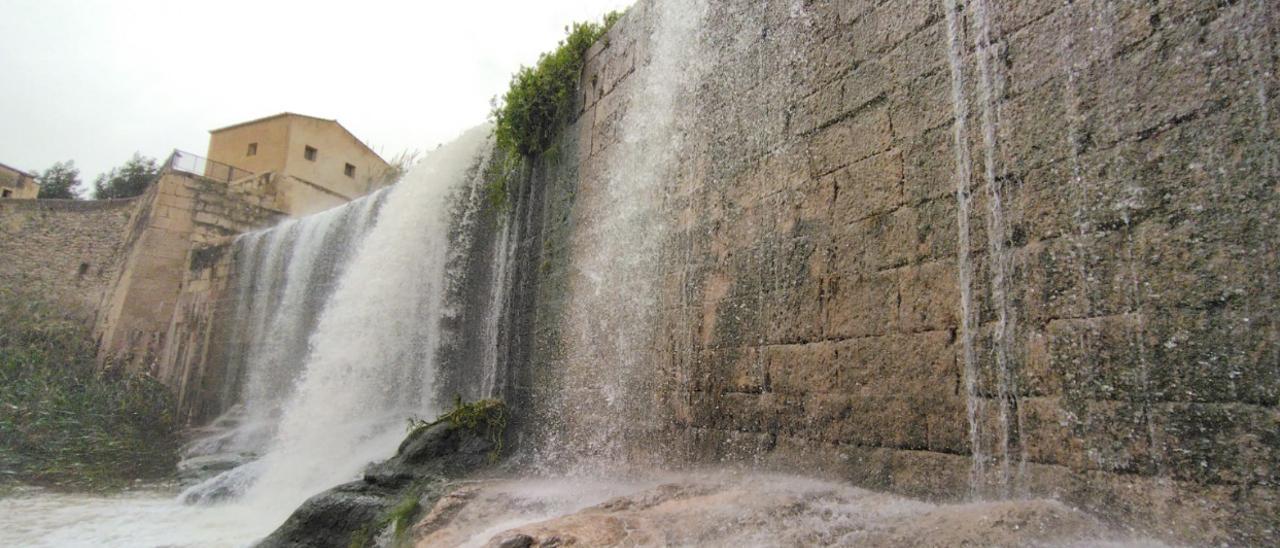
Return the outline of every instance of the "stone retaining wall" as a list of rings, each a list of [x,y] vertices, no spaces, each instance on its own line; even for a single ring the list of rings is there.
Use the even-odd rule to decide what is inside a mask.
[[[58,200],[0,200],[0,288],[9,289],[20,295],[38,295],[58,303],[89,321],[95,316],[105,291],[119,271],[126,224],[136,209],[136,201],[132,199],[94,201]]]
[[[1276,297],[1280,208],[1277,168],[1277,17],[1270,3],[1173,1],[1146,3],[904,0],[827,2],[713,2],[705,50],[714,54],[696,97],[697,115],[659,206],[670,223],[653,282],[662,287],[646,406],[637,417],[642,454],[660,446],[673,462],[756,462],[821,471],[875,487],[935,497],[1049,494],[1167,538],[1265,543],[1280,531],[1280,333]],[[593,201],[628,105],[626,91],[650,59],[649,35],[635,29],[650,3],[643,2],[622,20],[587,65],[581,115],[561,141],[560,156],[534,162],[538,278],[531,310],[532,356],[513,393],[576,416],[556,419],[550,410],[532,422],[592,420],[587,404],[596,388],[565,381],[566,305],[589,241]]]
[[[220,246],[236,234],[272,224],[284,216],[259,194],[238,192],[221,182],[182,172],[167,171],[140,197],[141,209],[129,228],[125,267],[114,282],[105,307],[95,323],[95,333],[99,340],[99,358],[109,366],[148,372],[172,383],[188,375],[191,362],[173,363],[187,354],[169,345],[170,336],[185,340],[194,333],[186,333],[180,326],[188,326],[198,333],[206,333],[205,322],[176,321],[175,308],[180,298],[190,302],[210,267],[200,260],[208,246]],[[216,299],[215,293],[225,284],[225,276],[216,276],[205,298]],[[175,320],[179,326],[170,329]]]

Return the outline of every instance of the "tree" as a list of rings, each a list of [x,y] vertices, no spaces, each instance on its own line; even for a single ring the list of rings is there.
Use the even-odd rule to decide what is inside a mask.
[[[64,162],[57,162],[36,177],[40,185],[38,199],[76,199],[75,189],[81,185],[79,177],[80,172],[75,166],[74,161],[69,160]]]
[[[139,195],[143,193],[159,172],[159,168],[155,159],[143,156],[135,152],[131,159],[124,164],[98,176],[94,184],[94,198],[101,199],[125,198]]]

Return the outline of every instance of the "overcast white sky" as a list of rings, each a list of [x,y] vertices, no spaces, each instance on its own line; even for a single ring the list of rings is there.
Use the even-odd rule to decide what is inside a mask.
[[[532,64],[540,53],[554,47],[570,21],[599,19],[606,11],[625,8],[631,0],[346,0],[341,2],[252,0],[0,0],[0,162],[35,173],[60,160],[75,160],[84,182],[128,159],[136,151],[162,160],[174,147],[204,155],[210,129],[286,111],[336,119],[386,157],[406,149],[428,150],[487,118],[490,98],[505,91],[510,76],[521,64]]]

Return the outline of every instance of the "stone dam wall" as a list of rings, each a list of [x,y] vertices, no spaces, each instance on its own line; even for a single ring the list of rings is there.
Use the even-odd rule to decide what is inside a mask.
[[[673,173],[657,205],[668,225],[649,283],[660,289],[644,384],[625,437],[636,455],[664,448],[666,462],[764,464],[824,473],[863,485],[928,497],[1052,495],[1164,537],[1206,541],[1273,542],[1280,523],[1280,333],[1276,307],[1280,202],[1277,169],[1277,20],[1270,3],[1175,1],[1138,3],[982,1],[713,2],[702,50],[709,53]],[[599,189],[640,76],[652,60],[652,3],[640,2],[591,53],[583,78],[580,115],[559,141],[558,154],[534,160],[511,219],[523,224],[513,320],[529,337],[511,345],[510,397],[533,411],[523,428],[531,440],[555,424],[614,421],[599,387],[608,380],[565,373],[609,364],[574,364],[570,310],[608,206]],[[570,444],[575,440],[549,435],[535,447]]]
[[[59,304],[89,322],[94,318],[105,295],[123,263],[124,228],[138,207],[135,199],[97,201],[53,200],[0,200],[0,287],[21,296],[41,296]]]

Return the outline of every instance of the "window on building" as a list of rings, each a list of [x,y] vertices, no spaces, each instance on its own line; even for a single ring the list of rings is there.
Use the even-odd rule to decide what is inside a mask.
[[[348,177],[354,177],[356,169],[355,166],[347,162],[344,167],[344,174]]]
[[[249,143],[247,150],[247,156],[256,156],[258,149],[258,143]]]
[[[12,191],[8,189],[4,189],[0,195],[0,197],[7,198],[11,197],[12,195]]]
[[[318,152],[316,148],[310,146],[306,146],[304,150],[304,155],[305,159],[311,161],[315,161],[317,157]]]

